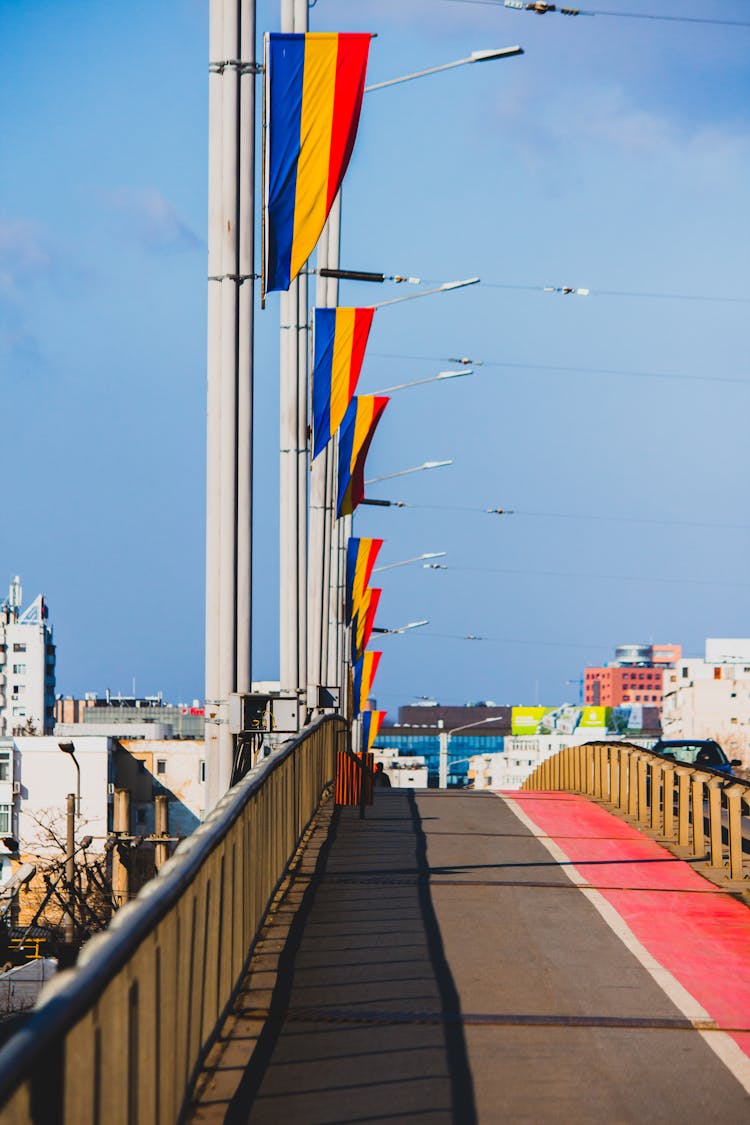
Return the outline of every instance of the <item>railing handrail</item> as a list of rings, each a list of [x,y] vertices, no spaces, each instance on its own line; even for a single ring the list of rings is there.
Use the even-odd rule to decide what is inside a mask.
[[[18,1085],[20,1076],[29,1072],[35,1061],[50,1045],[55,1038],[67,1031],[82,1017],[140,944],[145,940],[187,889],[212,851],[219,845],[250,799],[284,761],[318,729],[327,724],[345,722],[340,715],[328,715],[316,720],[297,735],[277,748],[224,795],[205,820],[179,846],[157,875],[144,886],[137,896],[117,913],[106,930],[90,939],[76,965],[63,971],[50,982],[29,1019],[0,1050],[0,1107]]]

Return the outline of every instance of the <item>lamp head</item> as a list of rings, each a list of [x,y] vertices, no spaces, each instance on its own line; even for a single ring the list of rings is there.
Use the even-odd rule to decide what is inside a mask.
[[[72,740],[65,742],[59,742],[58,747],[62,752],[71,756],[75,754],[75,746]]]

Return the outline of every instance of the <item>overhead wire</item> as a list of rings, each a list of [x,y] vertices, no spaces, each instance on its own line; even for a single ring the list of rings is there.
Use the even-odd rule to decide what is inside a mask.
[[[533,8],[526,8],[525,4],[523,10],[529,10],[534,14],[560,14],[570,17],[582,16],[587,17],[603,16],[607,17],[692,24],[750,28],[750,21],[742,20],[731,20],[712,17],[698,17],[649,13],[642,13],[596,9],[583,9],[549,6],[546,11],[535,13]],[[470,4],[509,10],[502,0],[443,0],[441,2]]]
[[[467,505],[441,505],[410,503],[402,501],[384,501],[383,506],[412,509],[463,512],[486,515],[521,516],[536,518],[554,518],[570,520],[587,520],[660,526],[679,526],[704,529],[750,531],[750,524],[742,524],[656,518],[652,517],[634,517],[615,514],[547,512],[540,512],[518,509],[491,508]]]
[[[750,379],[727,376],[692,375],[687,373],[648,372],[625,369],[613,369],[601,367],[592,368],[575,365],[557,365],[493,359],[489,360],[479,360],[466,358],[379,352],[373,352],[369,353],[380,358],[401,359],[420,361],[461,363],[470,364],[475,367],[493,367],[535,371],[563,372],[573,374],[594,375],[674,381],[724,383],[750,387]]]
[[[472,573],[480,573],[521,576],[595,579],[604,580],[666,584],[679,584],[750,588],[750,583],[723,579],[709,579],[680,577],[667,577],[643,575],[606,574],[600,573],[541,570],[534,570],[523,568],[507,568],[481,567],[441,564],[433,569]]]

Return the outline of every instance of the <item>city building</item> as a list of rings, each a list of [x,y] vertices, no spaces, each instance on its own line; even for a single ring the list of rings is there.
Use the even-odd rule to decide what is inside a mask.
[[[584,704],[608,707],[621,707],[625,705],[640,704],[661,709],[663,693],[663,679],[665,669],[673,666],[681,657],[681,645],[644,645],[630,644],[618,646],[615,651],[615,660],[602,667],[587,667],[584,672],[583,697]]]
[[[24,733],[46,734],[52,732],[54,725],[55,674],[55,648],[52,628],[48,623],[48,611],[44,598],[41,594],[23,611],[21,581],[17,576],[11,583],[8,597],[0,603],[0,737]]]
[[[103,696],[87,692],[83,699],[60,696],[55,703],[55,734],[65,736],[97,734],[129,738],[186,739],[204,739],[204,709],[196,699],[190,704],[165,704],[161,691],[156,695],[143,697],[116,695],[107,690]]]
[[[446,732],[450,735],[448,749],[449,785],[465,785],[469,756],[480,751],[502,751],[504,734],[511,732],[512,708],[487,702],[450,706],[443,706],[433,701],[425,701],[398,707],[398,721],[382,728],[375,744],[376,748],[396,749],[402,757],[425,759],[430,785],[437,786],[439,776],[440,734]]]
[[[741,759],[745,767],[750,766],[750,639],[706,639],[705,658],[678,660],[665,676],[662,728],[664,738],[711,738],[719,742],[729,758]]]
[[[428,771],[425,757],[415,756],[410,757],[400,755],[397,747],[386,747],[374,750],[374,761],[376,765],[381,762],[393,788],[428,788]]]
[[[11,875],[13,850],[2,838],[18,840],[22,859],[58,854],[65,837],[66,796],[81,793],[76,818],[77,836],[92,835],[91,854],[101,854],[113,826],[113,800],[115,789],[128,789],[131,795],[131,833],[146,836],[154,832],[154,797],[167,795],[168,832],[173,838],[189,835],[203,818],[205,807],[205,748],[203,740],[175,740],[121,739],[92,735],[76,737],[63,753],[59,737],[23,735],[0,739],[0,884]]]

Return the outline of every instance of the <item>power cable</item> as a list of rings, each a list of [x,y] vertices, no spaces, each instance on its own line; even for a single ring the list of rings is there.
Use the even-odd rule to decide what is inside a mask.
[[[749,582],[680,577],[665,577],[641,575],[604,574],[600,573],[533,570],[522,568],[503,568],[460,566],[442,564],[436,569],[452,571],[523,576],[597,579],[617,581],[638,582],[665,584],[678,584],[735,587],[750,588]]]
[[[709,17],[678,16],[650,13],[640,13],[591,9],[580,9],[569,7],[558,7],[554,4],[540,0],[536,3],[506,3],[502,0],[443,0],[443,2],[468,4],[515,10],[523,10],[542,15],[555,13],[570,17],[582,16],[587,17],[600,16],[641,20],[750,28],[750,21],[718,19]]]
[[[659,526],[674,526],[705,529],[750,531],[750,524],[719,523],[688,520],[674,520],[644,517],[631,517],[614,514],[543,512],[515,509],[491,508],[474,506],[417,504],[400,501],[391,501],[386,500],[375,502],[380,506],[423,510],[464,512],[485,515],[520,516],[535,518],[553,518],[569,520],[587,520]]]
[[[678,381],[718,383],[724,383],[750,387],[750,379],[725,376],[691,375],[686,373],[645,372],[626,369],[610,369],[602,367],[591,368],[580,366],[558,365],[501,360],[478,360],[465,357],[443,357],[394,353],[372,352],[373,356],[384,358],[459,363],[476,367],[491,367],[538,371],[562,372],[576,374]]]

